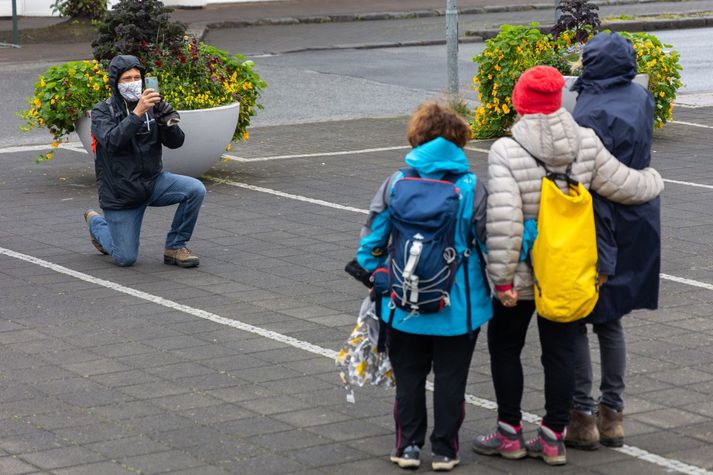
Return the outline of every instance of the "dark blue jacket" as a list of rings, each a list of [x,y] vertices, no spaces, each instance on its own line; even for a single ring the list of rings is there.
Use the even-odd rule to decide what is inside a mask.
[[[137,102],[128,103],[118,91],[118,80],[124,72],[134,68],[140,71],[143,79],[145,70],[137,58],[129,55],[118,55],[110,62],[108,77],[112,93],[110,98],[97,104],[91,114],[93,136],[96,140],[95,170],[100,204],[101,208],[115,210],[135,208],[146,203],[151,195],[156,180],[162,170],[162,145],[173,149],[182,146],[185,137],[183,131],[176,125],[169,127],[159,126],[156,122],[153,108],[140,118],[131,112],[136,107]]]
[[[631,82],[637,72],[636,54],[630,43],[618,34],[599,33],[585,47],[583,57],[583,72],[572,88],[579,93],[573,116],[578,123],[595,131],[607,149],[623,163],[634,169],[642,169],[650,165],[654,115],[654,101],[650,93],[641,86]],[[597,229],[600,273],[610,275],[607,283],[601,288],[599,302],[587,321],[594,323],[603,323],[617,319],[635,309],[656,309],[658,305],[660,260],[660,198],[643,205],[631,206],[614,204],[593,193]]]

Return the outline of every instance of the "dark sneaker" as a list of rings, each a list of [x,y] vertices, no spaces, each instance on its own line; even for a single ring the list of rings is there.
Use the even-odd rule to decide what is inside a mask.
[[[541,458],[549,465],[562,465],[566,464],[566,451],[564,441],[564,432],[560,433],[556,433],[545,426],[541,426],[538,430],[537,435],[533,440],[527,442],[526,447],[528,455],[534,458]]]
[[[594,414],[574,409],[571,411],[570,422],[566,429],[565,446],[581,450],[596,450],[599,446],[600,435],[597,426],[597,422]]]
[[[526,457],[527,453],[521,427],[514,427],[499,420],[497,426],[492,433],[477,436],[472,447],[475,452],[484,455],[500,455],[505,458],[510,459],[520,459]]]
[[[176,249],[170,249],[166,248],[164,252],[164,264],[175,265],[185,268],[195,267],[199,265],[199,258],[196,256],[191,254],[191,250],[186,247]]]
[[[390,457],[391,462],[397,464],[400,468],[409,469],[417,469],[420,465],[420,457],[421,449],[416,445],[410,445],[401,450],[395,448]]]
[[[94,237],[90,235],[90,240],[93,246],[101,253],[108,256],[108,253]],[[91,209],[85,211],[84,216],[85,221],[88,225],[90,220],[91,219],[96,216],[101,216],[99,213]]]
[[[450,471],[461,462],[458,458],[452,458],[436,454],[432,454],[432,471]]]

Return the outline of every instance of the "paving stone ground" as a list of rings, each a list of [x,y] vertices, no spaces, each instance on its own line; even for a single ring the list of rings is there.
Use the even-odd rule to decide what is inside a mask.
[[[117,473],[348,473],[399,472],[386,459],[393,441],[391,416],[393,392],[371,388],[357,391],[357,404],[347,404],[331,359],[249,332],[233,328],[2,254],[0,267],[0,473],[112,474]],[[117,268],[90,246],[82,217],[85,207],[97,207],[93,171],[87,156],[64,150],[51,163],[35,165],[32,152],[3,154],[0,175],[0,248],[30,255],[99,278],[329,349],[337,349],[351,330],[364,290],[341,270],[355,251],[363,214],[204,180],[209,191],[191,247],[201,256],[201,267],[188,270],[162,265],[162,245],[174,208],[150,209],[145,218],[139,263],[131,268]],[[626,416],[627,444],[712,471],[713,406],[709,398],[713,387],[713,291],[664,280],[659,311],[637,312],[625,319],[630,352]],[[210,176],[363,209],[385,176],[401,164],[404,150],[370,153],[217,164]],[[668,183],[663,198],[663,273],[712,284],[713,280],[713,189]],[[244,158],[403,146],[405,119],[395,118],[253,129],[250,142],[232,151]],[[713,163],[710,159],[710,129],[672,123],[655,134],[654,164],[667,179],[713,185]],[[461,435],[461,473],[549,473],[554,470],[535,460],[513,462],[478,456],[469,451],[469,440],[495,423],[493,411],[470,405]],[[569,451],[569,464],[557,473],[628,474],[672,473],[665,468],[607,449],[591,452]],[[523,409],[541,416],[543,380],[534,325],[524,356],[526,382]],[[466,392],[485,399],[494,400],[485,339],[479,339]],[[678,109],[677,120],[713,126],[713,109]],[[468,151],[474,170],[484,176],[485,155]]]

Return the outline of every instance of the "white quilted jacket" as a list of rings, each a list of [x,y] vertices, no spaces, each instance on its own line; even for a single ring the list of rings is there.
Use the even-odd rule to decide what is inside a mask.
[[[500,287],[512,284],[519,294],[519,299],[534,300],[534,281],[530,266],[526,261],[519,262],[524,220],[537,218],[540,198],[541,181],[545,174],[543,167],[538,165],[533,156],[545,163],[550,171],[564,172],[572,162],[571,176],[589,189],[612,201],[623,204],[642,204],[658,196],[664,188],[661,176],[653,167],[638,171],[624,165],[608,152],[593,130],[578,126],[568,111],[561,109],[551,114],[536,114],[523,116],[512,128],[513,138],[501,138],[494,143],[489,152],[487,219],[488,274],[493,284]],[[565,193],[567,185],[557,182]]]

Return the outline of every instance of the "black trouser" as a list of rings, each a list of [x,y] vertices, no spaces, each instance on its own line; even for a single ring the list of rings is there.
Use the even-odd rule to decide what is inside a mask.
[[[535,309],[534,301],[521,301],[514,307],[504,307],[499,301],[494,300],[494,318],[488,323],[488,341],[491,358],[491,369],[498,406],[498,419],[512,425],[519,425],[521,420],[521,403],[523,392],[523,373],[520,355],[525,342],[528,326]],[[546,414],[543,419],[543,424],[557,432],[562,432],[568,423],[574,388],[574,371],[575,367],[574,348],[575,334],[580,322],[558,323],[550,321],[538,316],[537,320],[541,347],[541,360],[545,376],[545,406]]]
[[[427,416],[425,386],[427,376],[433,366],[434,372],[434,428],[430,438],[433,453],[453,458],[457,456],[459,447],[458,432],[465,416],[464,397],[467,378],[478,332],[471,338],[467,335],[451,337],[417,335],[402,332],[392,329],[390,338],[389,355],[394,372],[396,384],[396,398],[394,410],[394,416],[396,427],[396,448],[401,449],[413,444],[419,447],[424,446],[427,427]]]

